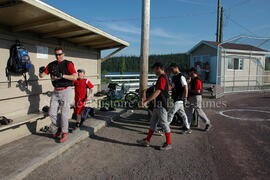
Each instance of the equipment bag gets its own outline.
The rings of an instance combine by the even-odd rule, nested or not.
[[[29,70],[31,66],[31,63],[30,58],[28,54],[28,50],[26,50],[20,42],[17,39],[15,44],[11,46],[10,51],[10,56],[7,63],[6,71],[6,75],[9,81],[9,88],[11,85],[11,75],[19,76],[23,76],[25,80],[26,85],[27,85],[26,74]]]

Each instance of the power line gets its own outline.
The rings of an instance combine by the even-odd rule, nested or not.
[[[214,11],[209,11],[211,12],[196,13],[191,13],[183,15],[171,16],[166,16],[154,17],[151,19],[171,19],[175,18],[188,17],[193,17],[205,15],[213,14],[217,13]]]
[[[245,4],[250,2],[252,0],[242,0],[232,5],[227,8],[226,9],[226,10],[230,10],[235,8],[238,7],[245,5]]]
[[[195,13],[191,13],[182,15],[162,16],[151,17],[151,20],[156,20],[171,19],[180,18],[189,17],[193,17],[205,15],[208,15],[216,13],[215,11],[211,11],[209,12]],[[142,19],[139,17],[133,17],[135,18],[130,18],[114,19],[104,19],[99,20],[97,19],[92,21],[101,22],[115,22],[132,21],[139,21]]]
[[[242,25],[236,21],[234,20],[230,17],[224,14],[228,20],[229,20],[240,27],[248,32],[253,35],[258,36],[253,32],[251,31],[246,27]]]
[[[153,16],[152,15],[151,20],[155,20],[172,19],[188,17],[193,17],[205,15],[215,14],[217,12],[215,11],[210,11],[208,12],[195,13],[191,13],[180,15],[162,16]],[[93,21],[98,22],[115,22],[134,21],[138,21],[138,23],[141,19],[141,17],[132,17],[130,18],[112,19],[93,19]],[[251,1],[252,0],[240,0],[240,1],[234,4],[227,8],[226,9],[226,10],[230,10],[234,8],[239,7],[246,4],[247,3]]]

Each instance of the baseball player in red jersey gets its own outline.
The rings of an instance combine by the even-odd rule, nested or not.
[[[78,79],[74,81],[75,91],[75,104],[74,113],[76,116],[76,127],[79,127],[81,118],[81,114],[85,106],[85,102],[88,101],[89,101],[92,96],[93,90],[94,85],[91,82],[91,81],[85,78],[85,71],[84,69],[80,69],[76,72],[78,72]],[[87,95],[87,88],[89,88],[89,92],[87,97]]]
[[[189,71],[191,78],[189,93],[189,100],[191,104],[188,111],[188,116],[191,123],[191,119],[192,121],[194,111],[196,111],[201,120],[205,122],[206,125],[204,129],[205,131],[209,131],[209,130],[212,126],[210,121],[207,116],[202,109],[202,94],[203,86],[202,82],[199,77],[197,70],[195,68],[191,68]]]
[[[53,131],[56,126],[57,128],[57,132],[53,134],[53,138],[59,139],[59,142],[62,143],[66,141],[68,137],[69,117],[71,98],[72,91],[71,87],[73,86],[73,81],[77,79],[78,77],[77,73],[73,64],[71,61],[65,60],[64,51],[61,47],[57,47],[54,52],[55,54],[56,60],[48,64],[47,67],[43,66],[39,68],[39,77],[43,79],[46,75],[50,75],[52,84],[54,86],[54,90],[51,97],[49,115],[52,121],[51,127]],[[61,112],[61,118],[57,118],[59,109]]]

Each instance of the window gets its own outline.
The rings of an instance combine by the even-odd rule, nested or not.
[[[232,70],[243,70],[243,63],[244,63],[243,59],[237,58],[229,58],[228,61],[228,65],[227,69]]]
[[[234,59],[230,58],[228,60],[228,65],[227,69],[228,69],[232,70],[234,66],[233,64],[233,60]]]
[[[193,60],[195,63],[201,60],[201,56],[195,56],[194,55]]]

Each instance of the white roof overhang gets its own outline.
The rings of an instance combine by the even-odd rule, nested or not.
[[[10,27],[13,32],[19,32],[24,31],[33,32],[39,34],[43,38],[57,38],[66,40],[77,45],[99,50],[118,48],[123,48],[129,46],[129,43],[111,35],[99,29],[77,19],[47,4],[38,0],[0,0],[0,24],[5,25]]]

